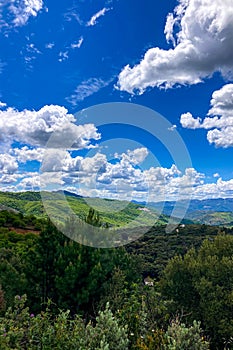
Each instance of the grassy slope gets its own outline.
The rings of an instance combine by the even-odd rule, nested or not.
[[[152,225],[154,222],[153,218],[156,212],[155,210],[148,212],[143,212],[139,209],[142,205],[122,201],[101,199],[97,198],[93,199],[70,196],[66,196],[67,202],[63,200],[65,198],[58,194],[56,194],[56,200],[54,200],[54,194],[49,193],[46,203],[49,209],[51,209],[55,217],[58,218],[66,212],[68,212],[71,208],[74,213],[82,219],[84,219],[87,215],[90,207],[92,207],[99,212],[101,222],[110,224],[112,226],[122,226],[136,219],[136,226],[145,225]],[[0,204],[4,209],[9,208],[16,210],[26,215],[34,215],[38,217],[45,217],[46,213],[39,192],[30,192],[14,193],[0,192]],[[160,225],[167,222],[168,218],[163,214],[156,223]]]

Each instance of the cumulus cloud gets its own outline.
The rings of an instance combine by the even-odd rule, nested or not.
[[[0,154],[0,173],[5,174],[11,174],[15,172],[18,169],[18,165],[14,157],[10,155],[6,154]]]
[[[119,75],[117,89],[131,93],[138,92],[142,94],[148,87],[161,87],[170,88],[176,85],[196,84],[202,82],[204,78],[209,77],[215,72],[220,72],[226,79],[232,77],[233,69],[232,63],[233,59],[233,4],[232,0],[179,0],[179,5],[175,8],[173,13],[168,15],[165,30],[166,39],[173,44],[174,48],[166,50],[156,47],[149,49],[140,63],[131,68],[128,64]]]
[[[233,179],[232,179],[225,181],[221,178],[219,178],[216,183],[204,184],[196,188],[194,193],[193,198],[199,199],[220,198],[233,198]]]
[[[208,112],[206,117],[202,120],[200,117],[194,118],[190,112],[182,114],[180,120],[181,124],[184,128],[195,129],[204,129],[209,130],[207,133],[207,140],[211,143],[215,144],[217,148],[218,147],[223,147],[225,148],[233,146],[233,84],[225,84],[221,89],[216,91],[212,94],[212,98],[210,102],[211,107]]]
[[[94,172],[87,170],[83,173],[81,170],[73,172],[67,173],[58,172],[55,177],[51,176],[51,182],[55,178],[58,184],[58,173],[60,177],[60,182],[64,181],[64,185],[80,195],[87,196],[96,196],[104,198],[113,198],[123,200],[129,200],[133,199],[140,200],[147,200],[149,194],[150,201],[156,201],[186,199],[191,199],[221,198],[233,197],[233,180],[224,181],[219,177],[215,183],[205,183],[205,175],[192,168],[188,168],[183,173],[174,165],[169,168],[158,167],[145,170],[137,169],[131,165],[126,166],[124,162],[120,161],[115,164],[111,164],[104,159],[105,163],[105,167],[100,173],[98,169],[99,165],[96,158],[96,167]],[[81,160],[79,158],[79,167]]]
[[[151,201],[162,201],[166,198],[168,200],[187,199],[199,193],[199,189],[204,185],[205,175],[192,168],[188,168],[182,173],[174,163],[170,168],[160,167],[151,167],[145,170],[137,166],[144,161],[148,154],[148,150],[143,147],[120,154],[115,154],[115,158],[114,162],[108,161],[106,155],[98,152],[92,157],[73,156],[70,152],[62,150],[60,152],[50,149],[43,161],[43,165],[41,169],[43,174],[42,178],[46,186],[63,184],[63,188],[72,187],[78,194],[88,196],[95,196],[128,200],[135,199],[146,200],[149,195]]]
[[[122,164],[123,163],[127,163],[135,165],[142,163],[145,160],[149,153],[147,148],[143,147],[144,148],[138,148],[134,150],[129,150],[125,153],[120,154],[120,156],[117,152],[114,156],[115,156],[115,158],[121,159]]]
[[[43,158],[44,150],[45,149],[39,148],[30,148],[26,146],[25,146],[21,148],[16,148],[12,149],[12,154],[14,155],[18,162],[22,163],[26,163],[26,162],[35,160],[39,162],[41,162]]]
[[[196,118],[194,118],[190,112],[189,112],[182,114],[180,119],[181,125],[185,128],[194,129],[201,128],[201,119],[200,117]]]
[[[6,185],[13,184],[21,177],[17,174],[2,174],[0,171],[0,184]],[[16,188],[12,188],[13,192],[15,189]],[[2,190],[1,186],[0,189],[1,190]]]
[[[0,178],[1,190],[9,189],[9,185],[16,185],[10,190],[37,190],[49,188],[52,189],[72,189],[72,191],[84,196],[96,196],[104,198],[110,198],[130,200],[134,199],[139,200],[161,201],[166,200],[191,199],[222,198],[233,197],[233,179],[227,180],[223,180],[218,173],[214,174],[215,181],[211,183],[206,183],[206,176],[193,168],[188,168],[183,172],[179,170],[174,163],[170,168],[160,167],[154,167],[144,170],[137,166],[143,160],[146,153],[143,148],[132,151],[128,151],[120,155],[117,162],[112,163],[108,161],[106,155],[97,152],[93,157],[84,157],[80,156],[72,157],[72,153],[67,151],[59,151],[56,149],[49,149],[41,169],[42,173],[41,177],[37,172],[25,173],[19,173],[16,158],[10,155],[4,154],[0,155]],[[29,153],[30,149],[24,147],[21,151],[17,149],[18,160],[25,161],[36,158],[36,153]]]
[[[214,173],[216,174],[213,174],[214,179],[215,178],[219,178],[220,177],[219,173]]]
[[[0,176],[1,190],[18,190],[39,189],[38,185],[39,173],[38,175],[39,166],[46,152],[46,157],[43,164],[46,171],[50,171],[50,176],[47,172],[45,179],[48,182],[52,173],[53,180],[62,185],[64,182],[59,174],[55,174],[54,171],[74,172],[75,168],[75,162],[78,163],[78,156],[74,161],[68,150],[75,151],[97,147],[92,142],[99,139],[101,135],[97,131],[96,127],[92,124],[76,125],[76,120],[72,114],[69,114],[67,109],[60,106],[51,105],[45,106],[38,111],[25,110],[21,111],[12,108],[8,108],[0,111],[0,143],[1,147],[0,162]],[[25,172],[25,164],[32,161],[37,161],[38,163],[33,164],[33,172],[29,173]],[[82,173],[86,175],[87,168],[83,166],[89,162],[83,158],[81,164],[84,168]],[[95,169],[94,164],[94,160],[90,159],[90,169]],[[63,157],[61,148],[65,150]],[[16,186],[11,189],[11,185]]]
[[[157,168],[152,167],[148,170],[145,170],[146,181],[151,185],[156,184],[164,184],[164,183],[169,181],[174,177],[181,174],[181,173],[176,166],[177,165],[172,165],[172,167],[171,168],[155,167]]]
[[[100,134],[98,133],[96,128],[93,124],[79,125],[74,124],[75,120],[74,116],[68,113],[67,109],[63,107],[54,105],[45,106],[38,111],[25,110],[21,112],[9,107],[6,111],[0,111],[0,140],[10,144],[14,141],[25,143],[34,146],[45,146],[51,135],[55,132],[59,132],[63,133],[64,137],[72,137],[75,148],[80,149],[88,147],[92,139],[96,140],[100,138]]]
[[[17,185],[18,190],[29,191],[38,191],[40,190],[41,180],[39,175],[38,174],[34,174],[29,177],[26,177],[22,179],[18,186]]]
[[[89,21],[88,21],[86,25],[89,26],[93,26],[97,24],[97,19],[105,15],[107,11],[108,12],[111,9],[109,8],[104,7],[104,8],[99,11],[93,15]]]

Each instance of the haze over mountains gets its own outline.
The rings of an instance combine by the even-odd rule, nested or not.
[[[163,206],[162,214],[170,216],[175,206],[176,206],[176,217],[183,217],[183,213],[186,211],[184,218],[191,220],[198,223],[204,224],[226,226],[233,226],[233,198],[218,198],[216,199],[192,200],[189,202],[182,200],[177,202],[173,201],[167,201],[163,203],[157,202],[149,203],[148,206],[154,209],[158,210]]]

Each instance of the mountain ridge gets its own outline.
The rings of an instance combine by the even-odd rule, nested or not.
[[[122,201],[111,199],[83,197],[72,192],[66,191],[56,191],[54,192],[48,192],[52,206],[53,193],[61,200],[60,206],[64,205],[64,195],[68,203],[77,215],[77,212],[82,220],[88,213],[88,206],[100,211],[103,220],[114,226],[119,226],[133,220],[139,215],[139,211],[144,212],[144,217],[141,224],[145,224],[150,217],[150,213],[158,213],[158,222],[162,224],[166,224],[170,217],[175,206],[176,206],[176,218],[183,218],[183,223],[188,223],[193,222],[201,224],[225,226],[233,227],[233,198],[222,198],[198,200],[195,199],[191,200],[187,209],[187,200],[182,200],[178,201],[154,202],[149,203],[134,201]],[[42,201],[40,192],[32,191],[25,191],[23,192],[0,192],[0,210],[12,210],[21,212],[25,214],[34,215],[40,217],[46,216]],[[185,213],[184,219],[182,214]]]

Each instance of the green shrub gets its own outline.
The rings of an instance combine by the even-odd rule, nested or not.
[[[201,333],[200,323],[195,321],[191,327],[187,327],[183,324],[178,321],[180,320],[174,320],[168,328],[167,333],[166,331],[165,337],[167,340],[167,345],[165,345],[165,349],[168,350],[209,350],[209,344],[204,338]]]
[[[37,315],[31,314],[28,307],[25,307],[26,297],[25,295],[21,297],[16,295],[14,307],[8,309],[4,317],[0,317],[0,350],[23,350],[21,349],[33,350],[41,349],[46,350],[102,350],[128,350],[127,327],[120,326],[110,310],[108,304],[104,311],[99,313],[94,326],[91,322],[85,327],[84,323],[79,316],[71,319],[69,310],[60,312],[55,318],[50,311],[50,303],[48,303],[46,310]]]

